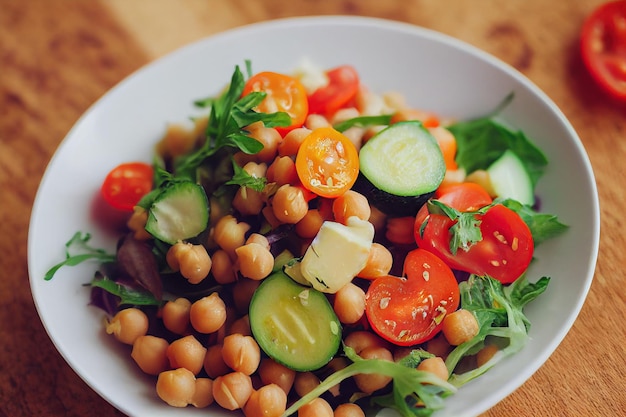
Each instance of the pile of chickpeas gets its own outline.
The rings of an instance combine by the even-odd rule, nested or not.
[[[265,356],[252,336],[248,316],[250,299],[261,281],[272,273],[275,262],[267,237],[253,231],[251,225],[239,219],[249,216],[261,216],[273,228],[283,224],[291,224],[302,245],[293,256],[302,256],[325,220],[345,223],[351,215],[372,222],[377,232],[395,244],[414,244],[413,229],[414,218],[388,218],[371,206],[363,195],[351,190],[334,200],[312,196],[299,185],[294,161],[299,145],[313,129],[357,116],[395,112],[397,120],[414,118],[414,114],[395,95],[379,96],[364,90],[359,95],[356,108],[341,109],[331,121],[320,115],[310,115],[304,127],[295,129],[282,137],[275,129],[256,124],[249,127],[250,135],[265,145],[257,155],[236,154],[236,160],[249,175],[268,178],[264,192],[241,187],[232,201],[233,212],[220,212],[220,207],[212,201],[209,239],[201,244],[180,241],[171,246],[166,257],[169,267],[194,285],[208,278],[231,290],[232,305],[227,305],[222,296],[216,292],[196,300],[178,298],[167,301],[158,311],[158,319],[175,338],[169,340],[148,333],[150,318],[140,308],[125,308],[107,321],[106,330],[121,342],[132,346],[131,357],[141,370],[156,377],[156,395],[173,407],[206,407],[214,403],[227,410],[242,410],[246,416],[281,416],[291,401],[306,394],[321,382],[316,372],[296,372]],[[353,348],[362,357],[393,361],[407,354],[409,349],[395,346],[357,325],[364,319],[365,295],[362,284],[349,283],[329,298],[345,331],[344,343]],[[478,331],[476,321],[471,313],[461,310],[445,318],[443,334],[428,342],[426,348],[437,356],[421,362],[418,369],[429,371],[447,381],[448,373],[443,360],[452,347],[470,339]],[[157,149],[163,157],[174,157],[191,150],[198,133],[204,130],[206,120],[199,120],[194,129],[189,130],[176,125],[170,127]],[[364,411],[356,404],[348,403],[332,408],[329,402],[320,397],[299,409],[297,414],[302,417],[364,417]],[[374,242],[366,265],[358,276],[362,281],[389,274],[394,259],[385,245]],[[371,393],[388,385],[391,378],[381,375],[356,375],[353,380],[360,392]],[[138,239],[150,239],[144,228],[147,213],[138,206],[128,223]],[[376,130],[353,127],[344,133],[359,148]],[[326,366],[332,369],[340,369],[348,364],[345,358],[337,357]],[[489,356],[485,352],[479,360],[486,361]],[[312,197],[318,204],[309,204]]]

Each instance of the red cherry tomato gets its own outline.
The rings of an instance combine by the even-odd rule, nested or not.
[[[296,158],[296,170],[302,184],[307,189],[317,195],[331,198],[338,197],[351,188],[357,178],[359,171],[359,163],[358,152],[355,146],[346,136],[330,127],[324,127],[313,130],[304,140],[300,146]]]
[[[105,201],[114,208],[125,211],[132,211],[134,206],[138,203],[143,196],[152,190],[154,172],[152,166],[148,164],[140,162],[131,162],[121,164],[108,173],[101,187],[101,193]]]
[[[436,214],[429,214],[426,206],[422,207],[416,217],[414,234],[417,246],[431,252],[440,257],[450,268],[480,275],[488,275],[505,284],[511,283],[524,273],[531,261],[534,248],[531,232],[526,224],[517,213],[498,203],[487,210],[485,214],[475,216],[480,223],[482,240],[476,243],[467,251],[459,248],[454,255],[450,250],[451,228],[456,222],[444,215]],[[492,199],[487,195],[483,195],[479,188],[464,185],[464,187],[458,187],[440,196],[438,200],[455,209],[465,212],[474,211],[489,204]],[[427,226],[421,231],[422,224],[429,216]]]
[[[588,70],[599,85],[612,96],[619,100],[626,101],[626,0],[620,0],[606,3],[597,8],[586,20],[582,28],[581,39],[581,52],[582,58]]]
[[[313,114],[320,114],[330,116],[353,100],[357,93],[359,88],[359,77],[357,71],[352,67],[348,65],[343,65],[325,72],[329,81],[327,85],[319,88],[310,95],[308,99],[309,105],[309,112]]]
[[[276,129],[283,135],[294,128],[302,126],[308,114],[308,103],[306,90],[300,81],[288,75],[272,72],[260,72],[249,79],[244,87],[243,94],[244,96],[254,91],[266,92],[266,97],[258,106],[258,111],[266,113],[285,112],[291,117],[292,121],[290,125],[286,127],[280,127]]]
[[[444,317],[458,308],[460,297],[458,285],[451,269],[435,255],[422,249],[415,249],[408,253],[404,263],[404,273],[406,278],[387,276],[376,278],[370,285],[366,294],[366,316],[374,331],[385,339],[399,346],[410,346],[424,342],[435,336],[441,329]]]

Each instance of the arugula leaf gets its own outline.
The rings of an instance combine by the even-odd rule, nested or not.
[[[44,276],[45,281],[51,280],[56,272],[63,266],[74,266],[88,260],[98,260],[101,264],[115,262],[116,260],[116,255],[108,253],[102,249],[94,248],[87,243],[91,238],[91,234],[87,233],[76,232],[70,240],[65,244],[66,250],[66,259],[49,269]]]
[[[523,308],[545,291],[550,281],[550,277],[542,277],[535,283],[530,283],[525,276],[519,278],[506,288],[498,281],[492,278],[472,275],[468,280],[459,284],[461,295],[461,307],[472,312],[475,316],[479,324],[479,333],[472,339],[456,347],[446,358],[446,365],[451,375],[449,382],[458,387],[481,375],[504,358],[518,352],[524,347],[529,337],[530,322],[523,312]],[[508,344],[497,352],[489,361],[477,368],[461,374],[454,373],[456,366],[464,356],[474,354],[483,347],[486,337],[494,337],[506,340]]]
[[[534,210],[529,206],[512,199],[497,199],[496,201],[516,212],[528,226],[531,232],[535,246],[545,241],[561,234],[568,230],[569,226],[564,224],[559,221],[556,215],[545,213],[540,213]]]
[[[336,131],[342,132],[354,126],[364,127],[375,126],[382,126],[389,125],[391,121],[392,115],[378,115],[374,116],[360,116],[349,119],[335,124],[333,127]]]
[[[109,293],[119,298],[119,305],[133,305],[154,306],[158,306],[162,305],[164,301],[156,299],[149,291],[140,291],[127,285],[112,280],[105,276],[101,276],[93,279],[88,285],[92,287],[100,288]]]
[[[231,179],[224,184],[229,185],[237,185],[250,188],[259,192],[263,191],[268,180],[264,177],[254,177],[248,173],[233,160],[233,166],[234,174]]]
[[[455,123],[447,127],[455,136],[457,143],[457,154],[455,159],[459,167],[464,169],[468,174],[478,169],[486,169],[508,149],[514,152],[521,160],[529,175],[534,186],[543,174],[548,163],[547,159],[541,150],[532,143],[522,131],[515,131],[495,120],[496,116],[512,98],[511,94],[496,111],[484,117]]]
[[[373,402],[379,406],[393,408],[405,417],[428,416],[444,406],[443,398],[456,392],[456,388],[447,382],[442,380],[429,372],[419,371],[414,368],[405,366],[400,363],[377,359],[364,359],[357,355],[351,347],[344,346],[345,356],[353,362],[346,367],[330,375],[311,391],[290,406],[281,416],[286,417],[294,414],[299,408],[325,392],[330,388],[357,374],[380,374],[393,378],[392,393],[371,398]]]

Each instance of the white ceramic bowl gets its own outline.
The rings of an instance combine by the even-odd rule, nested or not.
[[[525,310],[533,323],[530,342],[522,351],[460,389],[435,416],[473,416],[485,411],[516,389],[534,373],[554,351],[575,321],[593,279],[599,239],[599,207],[596,187],[589,160],[575,131],[552,101],[525,77],[486,53],[450,37],[410,25],[375,19],[351,17],[310,17],[268,22],[235,29],[186,46],[131,75],[92,106],[70,131],[49,164],[35,200],[30,227],[28,253],[32,293],[43,324],[60,353],[85,382],[118,409],[132,416],[207,415],[207,411],[190,408],[182,410],[167,407],[155,395],[153,382],[139,372],[129,357],[130,352],[102,332],[102,312],[88,305],[88,291],[80,285],[90,280],[95,264],[61,269],[52,281],[43,281],[44,272],[64,256],[64,244],[77,230],[93,233],[92,245],[113,249],[116,237],[98,228],[91,216],[91,204],[106,173],[117,164],[131,160],[151,161],[152,149],[168,122],[180,122],[195,112],[191,101],[216,94],[230,78],[234,67],[250,58],[254,70],[290,71],[305,57],[325,69],[348,62],[357,68],[364,83],[376,92],[401,91],[412,105],[460,119],[484,115],[512,91],[516,98],[501,116],[513,126],[524,131],[546,154],[551,163],[538,188],[543,210],[556,214],[572,228],[563,236],[540,245],[528,276],[532,282],[544,274],[553,277],[547,292]],[[231,414],[213,409],[208,415],[224,417]]]

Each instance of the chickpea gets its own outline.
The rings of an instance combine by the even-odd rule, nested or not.
[[[241,246],[235,250],[239,264],[239,270],[244,277],[255,280],[260,280],[266,277],[271,273],[274,266],[274,258],[269,249],[255,243],[251,243]]]
[[[158,142],[156,149],[157,153],[163,157],[170,158],[186,154],[193,148],[195,141],[195,137],[194,132],[187,129],[183,126],[179,124],[169,124],[167,128],[166,132],[162,139]]]
[[[493,357],[499,350],[498,346],[493,344],[488,344],[481,349],[476,355],[477,368],[483,365],[493,358]]]
[[[392,267],[393,261],[392,253],[383,245],[374,241],[371,246],[367,261],[365,266],[357,275],[358,277],[368,279],[374,279],[378,277],[388,275]]]
[[[332,208],[335,221],[346,225],[346,220],[350,217],[355,216],[362,220],[367,221],[370,219],[371,211],[367,198],[358,192],[352,190],[348,190],[342,195],[338,197],[333,201]]]
[[[212,404],[214,401],[212,390],[213,386],[213,380],[206,378],[197,378],[195,381],[195,388],[194,393],[189,403],[190,404],[197,408],[205,408]]]
[[[212,260],[212,266],[211,271],[214,278],[217,283],[222,284],[229,284],[235,282],[237,278],[237,276],[232,259],[227,252],[221,249],[219,249],[213,253]]]
[[[301,407],[298,411],[298,417],[333,417],[333,411],[330,405],[327,401],[320,397],[314,399],[310,402]]]
[[[176,298],[178,299],[168,301],[163,307],[161,314],[164,326],[173,333],[181,335],[187,334],[191,331],[190,324],[190,317],[189,317],[191,306],[191,302],[184,298]]]
[[[444,381],[447,381],[449,376],[447,368],[444,361],[441,357],[436,356],[422,360],[417,367],[417,370],[422,371],[429,372],[433,374]]]
[[[149,321],[147,315],[141,310],[137,308],[128,308],[118,311],[113,318],[107,321],[105,325],[106,334],[111,334],[119,341],[125,344],[132,345],[138,337],[146,335],[149,325]]]
[[[297,153],[300,146],[306,137],[311,133],[311,129],[305,127],[301,127],[292,130],[285,135],[282,141],[278,146],[278,154],[281,156],[295,156]]]
[[[306,119],[304,125],[307,129],[311,130],[311,131],[321,127],[330,127],[331,125],[325,116],[317,114],[309,114]]]
[[[252,393],[253,389],[251,377],[241,372],[232,372],[225,375],[217,377],[213,383],[213,396],[215,401],[222,407],[228,410],[233,410],[240,409],[246,404]]]
[[[222,344],[217,344],[208,347],[205,357],[203,365],[204,370],[210,378],[215,378],[226,374],[232,371],[226,364],[223,359],[222,350]]]
[[[236,310],[241,314],[245,314],[248,310],[250,302],[254,293],[260,284],[260,281],[244,278],[239,280],[234,284],[233,291],[233,299]]]
[[[265,199],[262,192],[246,187],[240,187],[235,196],[232,202],[233,207],[239,211],[242,215],[255,215],[259,214],[265,202]],[[257,178],[262,178],[266,176],[267,168],[267,164],[264,163],[258,164],[254,162],[249,162],[242,167],[242,169],[251,176]]]
[[[360,113],[358,109],[354,107],[348,107],[337,110],[331,119],[331,123],[334,125],[341,122],[360,116]]]
[[[191,284],[197,284],[206,278],[211,268],[212,261],[206,249],[203,245],[196,245],[189,243],[179,242],[170,247],[166,255],[166,259],[169,266],[175,271],[179,270],[182,276],[188,280]]]
[[[273,211],[273,207],[268,205],[263,208],[261,212],[263,216],[267,222],[271,227],[271,228],[275,228],[280,225],[281,225],[281,221],[276,217]]]
[[[300,188],[286,184],[278,188],[274,196],[272,202],[273,213],[278,220],[283,223],[294,224],[298,223],[308,212],[308,204],[305,199],[303,192]]]
[[[235,259],[235,249],[243,245],[245,241],[245,234],[250,229],[250,225],[244,222],[238,222],[234,216],[230,215],[226,215],[219,220],[214,229],[213,238],[217,245],[228,253],[231,259]]]
[[[270,244],[268,240],[264,235],[257,233],[252,233],[245,242],[245,244],[248,244],[253,243],[258,244],[265,248],[265,249],[270,250]]]
[[[279,417],[286,411],[287,395],[277,384],[267,384],[255,391],[253,391],[244,408],[244,415],[247,417]]]
[[[145,226],[148,218],[148,212],[143,208],[139,206],[135,206],[133,209],[133,213],[127,222],[127,226],[130,230],[134,232],[134,238],[138,240],[147,240],[152,238],[152,235],[145,230]]]
[[[399,217],[395,218],[387,218],[387,228],[385,236],[390,242],[398,244],[411,244],[415,243],[414,230],[415,217]]]
[[[319,378],[315,374],[311,372],[299,372],[295,374],[294,382],[293,386],[298,396],[302,397],[318,386],[320,382]]]
[[[353,126],[342,132],[346,138],[348,138],[353,144],[358,151],[365,142],[365,135],[367,132],[366,128],[358,126]]]
[[[169,360],[167,356],[167,351],[169,344],[166,339],[150,335],[146,335],[142,336],[139,336],[135,341],[132,348],[131,355],[132,358],[142,371],[150,375],[158,375],[169,368]]]
[[[319,231],[324,221],[324,219],[318,209],[310,209],[300,221],[296,223],[295,230],[296,234],[301,237],[305,239],[311,239],[315,237]]]
[[[345,403],[340,405],[335,409],[334,413],[334,417],[365,417],[365,414],[361,408],[357,404],[351,403]]]
[[[192,400],[196,387],[195,377],[193,373],[183,367],[178,369],[165,371],[159,374],[156,385],[157,396],[171,406],[176,407],[186,407]]]
[[[224,361],[231,369],[250,375],[256,371],[259,366],[261,355],[259,346],[253,337],[235,333],[224,337],[222,353]]]
[[[278,156],[270,166],[267,171],[267,179],[268,183],[275,183],[279,186],[287,184],[295,184],[298,180],[298,176],[294,160],[288,156]]]
[[[497,195],[494,190],[489,173],[485,170],[476,170],[466,176],[465,181],[475,183],[481,186],[488,192],[491,197],[495,198]],[[451,134],[447,129],[441,128],[445,130],[450,134]]]
[[[353,377],[358,388],[363,392],[368,394],[385,387],[392,379],[391,377],[379,374],[358,374]],[[393,357],[391,353],[388,349],[379,347],[367,347],[361,351],[359,355],[365,359],[376,359],[393,361]]]
[[[424,121],[432,117],[431,114],[421,110],[410,108],[405,108],[399,110],[392,115],[391,124],[392,124],[404,121],[408,121],[417,120]]]
[[[342,287],[336,292],[333,305],[334,310],[341,323],[353,324],[360,320],[365,311],[365,292],[359,287],[351,282]]]
[[[439,356],[445,359],[452,349],[451,345],[448,342],[444,336],[443,333],[439,333],[438,335],[428,341],[426,345],[426,350],[434,355]]]
[[[386,347],[387,343],[377,335],[371,332],[363,330],[351,332],[345,339],[345,344],[353,349],[355,353],[360,354],[365,348],[372,347]]]
[[[262,382],[267,385],[274,384],[278,386],[287,394],[289,393],[294,383],[296,372],[275,361],[270,358],[263,358],[258,369],[258,373]]]
[[[215,332],[223,326],[227,317],[225,303],[216,291],[208,296],[206,296],[196,301],[191,305],[190,312],[190,321],[193,328],[200,333],[211,333]]]
[[[171,368],[185,368],[192,372],[195,376],[202,370],[207,349],[192,335],[188,335],[172,342],[167,349],[167,356],[169,360]]]
[[[377,234],[381,234],[385,232],[386,229],[387,215],[375,207],[371,205],[371,214],[369,220],[372,224]]]
[[[479,331],[479,325],[473,313],[468,310],[460,309],[444,317],[442,331],[447,341],[453,346],[457,346],[472,339]]]
[[[250,325],[249,318],[248,314],[239,318],[232,323],[229,328],[229,333],[232,334],[238,333],[247,336],[252,336]]]

